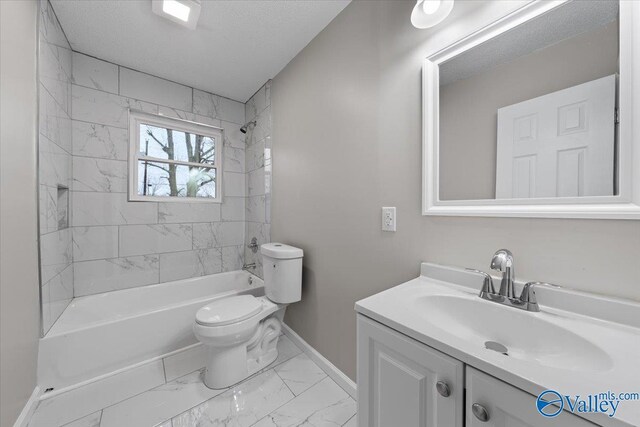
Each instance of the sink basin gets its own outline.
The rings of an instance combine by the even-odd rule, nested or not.
[[[584,396],[609,390],[625,391],[638,389],[640,374],[638,359],[640,350],[640,303],[581,292],[565,288],[540,287],[537,296],[540,312],[529,312],[482,299],[477,296],[483,281],[477,274],[461,268],[422,263],[420,276],[355,303],[358,315],[367,317],[392,329],[412,340],[450,356],[459,361],[536,396],[543,390],[556,390],[566,396]],[[614,417],[593,413],[593,422],[597,425],[616,427],[640,426],[640,405],[622,401]],[[515,284],[520,288],[525,284],[519,282]]]
[[[423,295],[413,301],[412,309],[429,324],[467,342],[475,344],[484,350],[486,341],[497,342],[507,348],[507,354],[500,357],[508,357],[552,368],[575,371],[602,371],[612,368],[612,361],[605,351],[587,339],[566,328],[553,324],[554,315],[542,312],[532,313],[504,306],[475,297],[466,295]],[[486,352],[494,352],[486,348]]]

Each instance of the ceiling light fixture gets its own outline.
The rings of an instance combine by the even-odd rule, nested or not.
[[[152,11],[160,16],[187,27],[195,30],[200,13],[201,5],[199,0],[152,0]]]
[[[175,0],[163,0],[163,12],[173,16],[187,23],[191,9],[187,6]]]
[[[417,2],[413,9],[411,16],[411,21],[414,26],[421,29],[433,27],[443,21],[450,13],[453,7],[454,0],[417,0]]]

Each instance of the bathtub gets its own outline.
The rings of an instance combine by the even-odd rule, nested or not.
[[[76,298],[72,301],[40,343],[38,361],[38,383],[43,390],[50,388],[57,390],[85,382],[142,362],[174,352],[197,342],[192,330],[196,310],[214,300],[230,296],[243,294],[264,295],[263,280],[244,271],[233,271],[224,273]]]

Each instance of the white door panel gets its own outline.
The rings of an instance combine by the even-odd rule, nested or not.
[[[498,116],[497,164],[496,171],[496,198],[521,198],[603,196],[614,195],[615,107],[616,75],[606,77],[499,109]]]

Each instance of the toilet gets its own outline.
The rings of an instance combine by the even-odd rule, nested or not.
[[[280,334],[286,305],[301,300],[302,249],[279,243],[269,243],[261,246],[263,265],[265,296],[242,295],[219,299],[201,308],[197,312],[193,329],[196,337],[207,349],[206,370],[204,380],[206,386],[213,389],[222,389],[238,383],[273,362],[277,357],[277,342]]]

